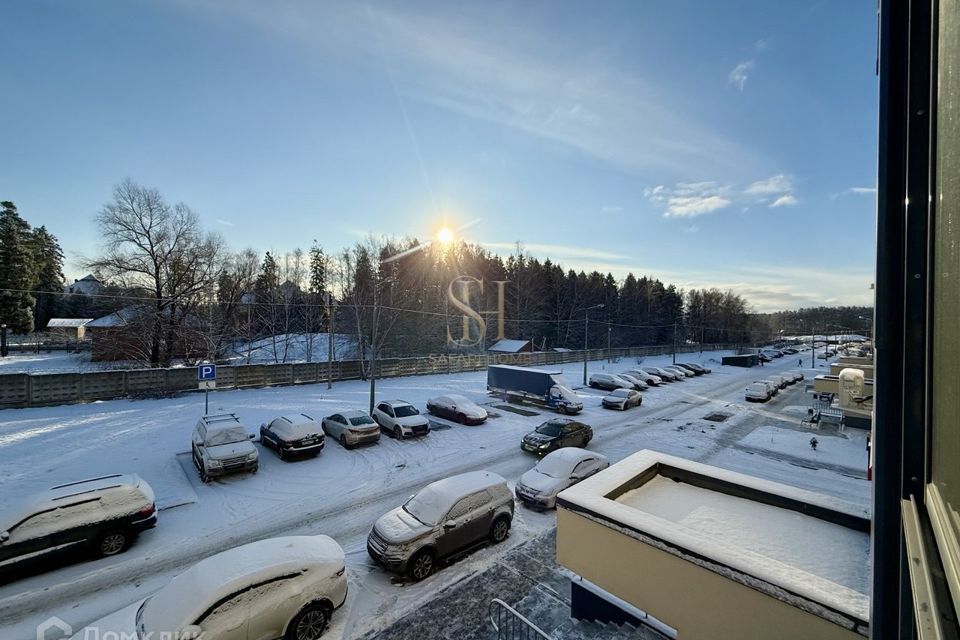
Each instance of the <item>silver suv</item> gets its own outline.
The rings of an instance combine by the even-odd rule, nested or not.
[[[210,478],[231,473],[246,471],[256,473],[259,463],[258,451],[251,441],[255,436],[248,433],[234,414],[206,415],[199,419],[192,436],[192,458],[203,482],[208,482]]]
[[[458,475],[435,482],[423,488],[403,505],[389,512],[377,520],[368,537],[367,544],[368,553],[378,563],[393,572],[407,575],[413,581],[423,580],[432,573],[438,562],[485,541],[500,543],[508,536],[514,511],[514,499],[503,477],[491,472],[477,471]]]

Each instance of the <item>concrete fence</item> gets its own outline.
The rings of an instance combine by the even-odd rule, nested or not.
[[[127,397],[160,396],[196,390],[198,386],[196,369],[192,367],[162,369],[139,369],[66,373],[0,375],[0,408],[14,408],[70,404]],[[583,351],[505,354],[463,354],[384,359],[379,361],[377,369],[378,378],[474,371],[482,370],[491,364],[507,364],[525,366],[547,366],[579,362],[585,357]],[[217,367],[217,389],[229,389],[319,383],[325,383],[329,379],[327,362],[309,363],[256,364]],[[673,352],[672,345],[590,350],[586,354],[588,361],[607,358],[630,358],[669,354]],[[332,381],[354,380],[363,378],[363,368],[359,360],[333,362]],[[698,352],[699,347],[686,345],[678,348],[678,353]],[[737,345],[709,345],[710,350],[736,349]]]

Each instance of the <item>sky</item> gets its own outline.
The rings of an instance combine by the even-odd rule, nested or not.
[[[740,292],[758,311],[838,304],[872,304],[877,136],[876,6],[873,0],[843,2],[670,0],[577,2],[316,2],[95,0],[90,2],[0,2],[0,199],[14,201],[29,224],[48,227],[67,253],[67,277],[84,276],[83,260],[101,247],[93,218],[125,177],[160,190],[170,202],[184,201],[233,247],[282,253],[317,241],[330,252],[373,234],[428,239],[443,225],[464,229],[460,236],[506,256],[520,242],[530,254],[579,270],[655,276],[684,288],[717,287]]]

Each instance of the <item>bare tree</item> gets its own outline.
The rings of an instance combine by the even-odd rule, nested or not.
[[[151,365],[158,366],[178,353],[190,350],[189,342],[197,337],[196,307],[201,301],[212,300],[224,245],[220,236],[202,231],[197,215],[182,202],[170,206],[156,189],[143,187],[128,179],[115,187],[112,201],[105,205],[95,218],[103,239],[104,253],[88,265],[128,290],[139,292],[146,300],[139,300],[137,316],[144,320],[143,325]]]

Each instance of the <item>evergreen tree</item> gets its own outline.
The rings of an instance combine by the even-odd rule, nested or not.
[[[0,205],[0,323],[5,323],[12,332],[23,334],[31,332],[34,327],[34,307],[35,301],[30,292],[34,284],[36,270],[34,262],[34,254],[30,245],[30,226],[19,216],[15,204],[4,200]]]
[[[310,250],[309,276],[310,280],[309,285],[310,292],[316,294],[323,293],[326,289],[326,263],[327,259],[321,247],[315,241]]]
[[[63,261],[63,253],[56,238],[43,226],[32,230],[30,241],[35,269],[35,279],[33,290],[36,303],[34,312],[36,328],[41,330],[45,328],[49,320],[57,315],[61,304],[61,299],[58,294],[62,292],[64,284],[64,276],[62,271]]]

